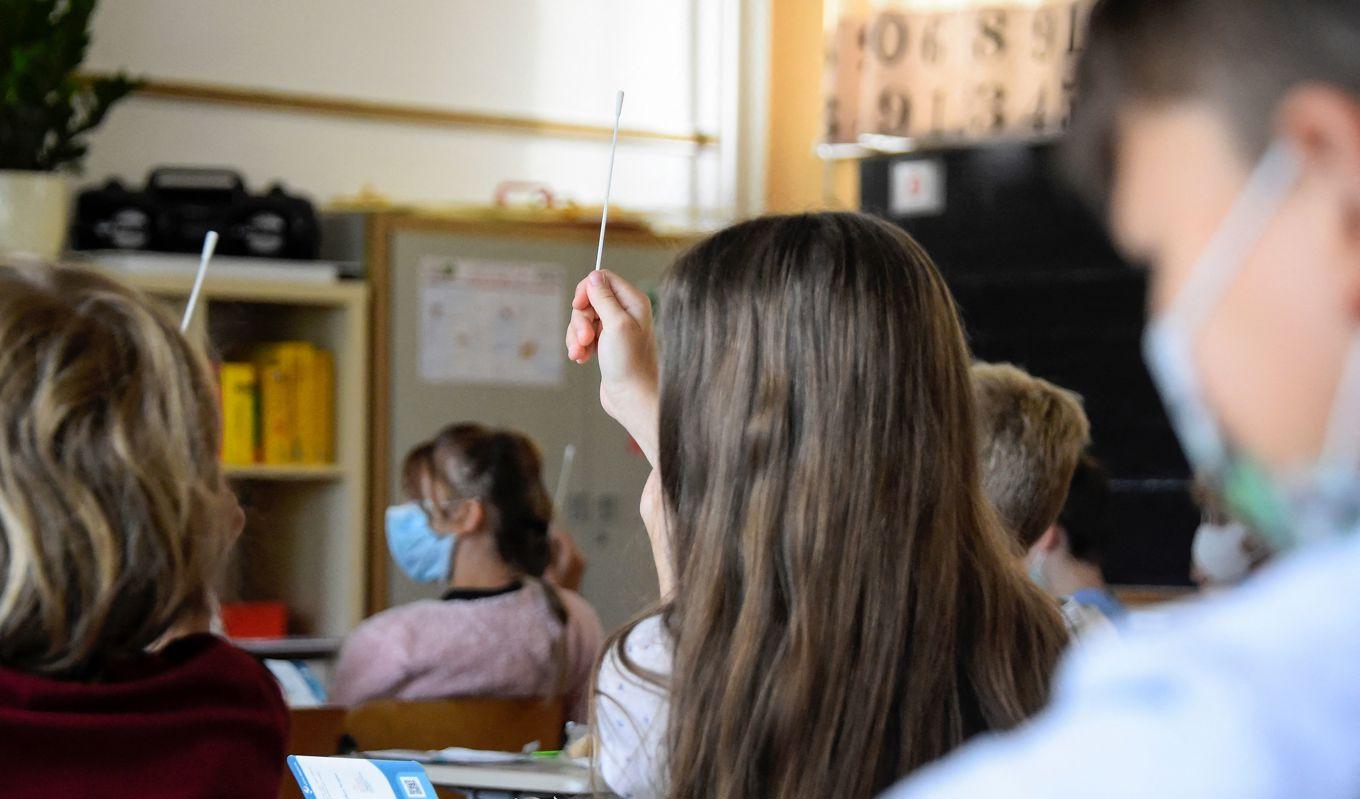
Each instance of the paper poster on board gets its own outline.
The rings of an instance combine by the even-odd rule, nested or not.
[[[420,311],[419,374],[424,382],[556,386],[563,381],[562,339],[566,322],[565,268],[557,264],[495,261],[431,255],[420,259]]]

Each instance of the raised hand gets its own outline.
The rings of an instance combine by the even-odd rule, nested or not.
[[[572,304],[572,313],[565,340],[568,357],[580,365],[594,357],[599,364],[601,379],[600,395],[602,407],[630,433],[654,467],[657,463],[658,364],[650,301],[646,295],[626,281],[607,270],[596,270],[578,284]]]

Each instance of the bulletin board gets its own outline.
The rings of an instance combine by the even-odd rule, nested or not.
[[[593,267],[598,228],[514,223],[475,223],[414,216],[396,216],[379,221],[369,248],[375,312],[375,405],[381,412],[374,416],[373,540],[369,611],[441,593],[439,586],[414,584],[394,567],[383,542],[382,509],[400,497],[400,463],[407,450],[451,422],[468,421],[513,428],[529,435],[542,450],[546,488],[554,490],[564,447],[571,442],[578,448],[561,520],[589,561],[582,592],[609,627],[618,625],[657,597],[655,571],[636,505],[650,468],[624,431],[599,408],[598,368],[567,363],[563,342],[568,305],[576,284]],[[604,265],[645,287],[654,287],[674,256],[694,238],[620,229],[609,231]],[[441,313],[476,317],[474,324],[429,324],[432,305],[441,303]],[[476,343],[455,341],[463,330],[491,334]],[[462,353],[472,353],[478,363],[459,363]],[[449,338],[442,350],[438,338]]]

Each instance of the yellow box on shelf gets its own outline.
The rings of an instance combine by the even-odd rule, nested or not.
[[[256,352],[255,361],[258,370],[260,419],[260,462],[266,464],[285,464],[300,462],[300,451],[296,444],[294,411],[298,379],[298,370],[295,343],[265,345]]]
[[[301,462],[309,464],[324,464],[334,461],[333,432],[333,374],[334,368],[331,353],[309,346],[306,353],[299,352],[299,378],[297,395],[298,433]]]
[[[219,366],[218,373],[222,412],[222,459],[224,463],[234,465],[253,464],[256,458],[257,386],[255,365],[248,363],[223,363]]]
[[[255,358],[260,388],[260,462],[271,465],[294,464],[325,464],[334,461],[334,393],[333,360],[331,354],[305,342],[283,342],[260,347]]]

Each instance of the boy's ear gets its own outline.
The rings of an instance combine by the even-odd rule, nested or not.
[[[1341,242],[1343,261],[1351,267],[1346,279],[1347,300],[1354,320],[1360,325],[1360,97],[1326,84],[1305,84],[1290,91],[1281,103],[1278,115],[1278,133],[1291,142],[1304,158],[1305,171],[1322,176],[1331,183],[1340,204],[1342,225]]]
[[[1058,549],[1065,544],[1066,538],[1062,528],[1055,522],[1049,526],[1030,548],[1030,552],[1039,552],[1050,553]]]

